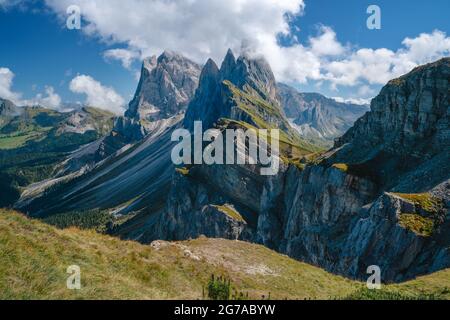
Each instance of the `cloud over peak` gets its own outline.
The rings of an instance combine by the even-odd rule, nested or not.
[[[2,67],[0,67],[0,98],[2,98],[10,100],[14,102],[14,103],[18,103],[20,99],[21,95],[17,93],[12,90],[12,86],[14,77],[14,73],[8,68]]]
[[[361,48],[356,44],[341,42],[338,35],[330,26],[320,25],[317,34],[308,37],[299,31],[300,26],[289,24],[289,18],[309,13],[303,0],[154,0],[150,1],[134,0],[44,0],[48,7],[64,20],[68,17],[66,11],[71,4],[79,6],[83,17],[82,30],[86,35],[95,37],[106,43],[118,46],[102,53],[106,60],[118,60],[126,69],[132,69],[132,63],[145,57],[159,54],[166,49],[177,51],[199,63],[204,63],[209,57],[220,62],[229,47],[237,53],[244,48],[256,54],[264,55],[270,64],[278,81],[300,84],[317,85],[332,91],[345,91],[354,93],[354,98],[367,98],[388,81],[409,71],[416,66],[450,54],[450,39],[445,32],[437,30],[404,39],[395,50],[381,47]],[[0,0],[0,3],[13,3],[20,0]],[[280,44],[280,38],[288,39],[287,44]]]
[[[104,86],[99,82],[90,76],[88,75],[79,75],[71,80],[69,87],[72,92],[80,94],[84,94],[86,97],[85,104],[91,106],[106,110],[113,112],[117,114],[122,114],[124,111],[125,100],[118,94],[116,92],[113,88]]]
[[[2,98],[10,100],[17,105],[41,105],[45,107],[56,109],[60,107],[61,103],[61,99],[59,95],[55,92],[53,87],[49,86],[45,86],[45,93],[38,93],[34,98],[30,99],[23,99],[22,93],[13,91],[13,85],[14,73],[8,68],[0,67],[0,98]]]
[[[86,25],[82,28],[86,34],[99,37],[110,43],[126,44],[126,48],[108,50],[104,54],[105,58],[119,60],[125,68],[129,68],[133,60],[160,53],[165,49],[178,51],[202,64],[209,58],[220,61],[229,47],[238,53],[244,42],[246,47],[250,46],[253,52],[264,55],[271,65],[278,80],[301,83],[322,81],[334,89],[340,86],[380,85],[418,65],[450,54],[450,38],[443,32],[437,30],[429,34],[425,33],[413,38],[405,38],[400,49],[395,51],[384,48],[365,48],[355,49],[354,45],[341,44],[334,30],[326,26],[321,26],[317,35],[300,42],[287,21],[287,17],[305,14],[304,0],[189,0],[156,0],[150,1],[130,0],[125,2],[120,0],[46,0],[47,5],[64,18],[67,6],[74,4],[80,6]],[[290,39],[290,46],[282,46],[279,42],[280,34]]]

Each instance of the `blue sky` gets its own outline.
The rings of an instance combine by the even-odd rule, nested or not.
[[[109,108],[108,104],[118,104],[129,101],[136,87],[141,58],[151,54],[157,54],[165,48],[180,51],[200,63],[210,56],[219,61],[228,46],[239,52],[242,40],[248,41],[259,52],[267,57],[279,79],[289,83],[304,91],[318,91],[328,96],[364,100],[374,96],[386,80],[405,72],[415,65],[449,54],[450,40],[447,34],[450,29],[450,0],[419,1],[408,0],[347,0],[343,1],[323,0],[282,0],[278,6],[271,0],[233,0],[240,10],[229,9],[224,0],[197,0],[198,4],[187,5],[179,0],[174,0],[171,8],[152,7],[152,3],[138,0],[120,1],[96,1],[95,7],[84,0],[62,1],[37,1],[0,0],[0,67],[5,78],[0,80],[0,90],[22,101],[44,98],[49,87],[64,101],[77,101],[104,104],[103,108]],[[65,27],[66,7],[73,3],[79,5],[83,15],[82,30],[69,30]],[[369,30],[366,25],[367,16],[366,9],[371,3],[381,7],[381,30]],[[114,54],[108,60],[104,56],[106,51],[119,48],[132,55],[133,61],[129,66]],[[124,99],[98,99],[92,95],[108,95],[112,90]],[[87,76],[78,80],[78,89],[70,88],[71,81],[79,75]],[[280,42],[272,41],[279,32],[287,33]],[[289,17],[289,30],[285,29],[285,18]],[[408,45],[402,44],[406,37],[412,39]],[[386,51],[372,51],[382,48]]]

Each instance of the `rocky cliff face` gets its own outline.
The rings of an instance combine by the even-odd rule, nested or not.
[[[348,150],[361,149],[361,152],[353,152],[345,157],[344,153],[348,152],[341,151],[342,157],[354,161],[364,161],[372,155],[365,152],[369,149],[382,150],[397,154],[403,154],[410,153],[422,156],[432,156],[450,147],[449,114],[450,95],[449,91],[450,73],[450,58],[445,58],[437,62],[419,67],[404,76],[389,82],[371,104],[371,111],[361,118],[355,124],[336,144],[336,148],[349,144]]]
[[[14,114],[18,111],[17,108],[14,103],[8,100],[0,98],[0,116],[9,116]]]
[[[97,161],[104,159],[128,144],[139,142],[154,131],[163,126],[172,119],[177,117],[186,110],[187,106],[193,97],[199,81],[201,66],[177,53],[165,50],[159,57],[154,56],[144,60],[141,70],[140,80],[135,95],[123,117],[116,118],[111,134],[102,141],[96,156]]]
[[[337,143],[335,148],[314,161],[301,166],[287,162],[282,164],[279,175],[262,178],[252,166],[197,166],[175,173],[167,206],[157,223],[157,233],[150,236],[172,240],[179,240],[204,234],[208,236],[238,238],[258,242],[291,256],[323,267],[330,271],[354,278],[365,279],[367,267],[377,265],[381,268],[383,281],[400,281],[450,266],[449,209],[449,187],[448,152],[442,149],[448,142],[443,139],[448,131],[448,87],[447,59],[415,70],[406,76],[387,85],[372,104],[372,111],[365,116]],[[232,208],[237,213],[227,220],[210,212],[211,207]],[[399,166],[408,148],[420,160]],[[418,175],[431,177],[426,184],[418,185],[409,182]],[[434,144],[427,149],[412,149],[411,141]],[[215,80],[220,71],[210,63],[208,74]],[[400,89],[390,87],[400,82],[413,86]],[[408,186],[406,193],[396,193],[399,184]],[[387,168],[391,178],[382,180]],[[433,92],[431,100],[426,98],[429,90]],[[407,115],[411,105],[416,113]]]
[[[6,123],[8,119],[18,114],[20,110],[16,107],[14,103],[8,100],[0,98],[0,126],[2,126]]]
[[[229,50],[220,68],[210,58],[201,73],[199,86],[194,98],[188,108],[184,122],[186,128],[192,129],[194,121],[202,121],[204,128],[210,128],[217,124],[219,119],[229,119],[248,123],[258,128],[276,127],[282,129],[291,139],[299,139],[298,135],[289,124],[282,111],[278,97],[275,78],[268,63],[262,58],[252,58],[245,54],[236,59],[233,53]]]
[[[331,147],[335,139],[343,135],[348,129],[352,127],[356,120],[369,111],[368,107],[360,105],[341,103],[317,93],[299,93],[296,89],[279,82],[278,88],[282,106],[287,116],[293,124],[294,128],[298,130],[301,136],[315,143],[320,144],[326,147]]]
[[[169,118],[186,109],[188,104],[192,98],[197,87],[200,74],[201,66],[177,53],[166,51],[157,58],[153,57],[144,60],[141,72],[141,76],[137,90],[133,100],[129,103],[129,108],[126,113],[126,117],[141,120],[154,121]]]
[[[427,191],[449,177],[450,123],[449,107],[450,103],[449,85],[450,81],[450,58],[445,58],[439,61],[419,67],[404,76],[389,82],[372,102],[371,111],[356,122],[354,127],[336,142],[335,148],[336,152],[330,157],[330,161],[352,164],[358,164],[373,172],[386,187],[406,192]]]

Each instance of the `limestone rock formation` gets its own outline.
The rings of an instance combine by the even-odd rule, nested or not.
[[[153,121],[170,118],[186,108],[192,98],[197,87],[200,74],[201,66],[181,55],[170,51],[164,51],[158,58],[154,57],[148,58],[144,60],[141,72],[141,76],[137,90],[133,99],[130,103],[126,113],[126,117],[140,120]]]
[[[0,98],[0,116],[9,116],[13,115],[18,112],[17,108],[14,103],[9,100]]]

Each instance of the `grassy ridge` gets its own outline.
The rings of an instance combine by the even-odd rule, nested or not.
[[[316,267],[296,261],[261,246],[238,241],[202,238],[190,241],[176,243],[158,242],[153,246],[143,245],[106,236],[87,230],[70,229],[60,230],[12,211],[0,210],[0,299],[202,299],[202,292],[212,274],[223,275],[231,280],[237,290],[248,293],[250,298],[258,299],[269,294],[274,299],[332,299],[336,298],[353,299],[421,299],[450,298],[450,269],[398,285],[384,286],[384,290],[375,292],[364,290],[361,283],[330,274]],[[71,265],[81,266],[81,290],[67,290],[66,285],[66,268]]]
[[[358,285],[354,282],[328,273],[318,268],[301,263],[276,253],[262,246],[242,242],[214,239],[200,239],[174,244],[163,243],[159,249],[102,235],[92,231],[73,229],[60,230],[35,220],[29,219],[20,214],[0,209],[0,299],[193,299],[201,299],[203,289],[212,274],[228,276],[240,291],[249,292],[249,296],[258,299],[270,292],[272,298],[279,299],[327,298],[333,296],[350,294]],[[80,265],[82,288],[79,292],[66,289],[66,268],[71,265]]]

